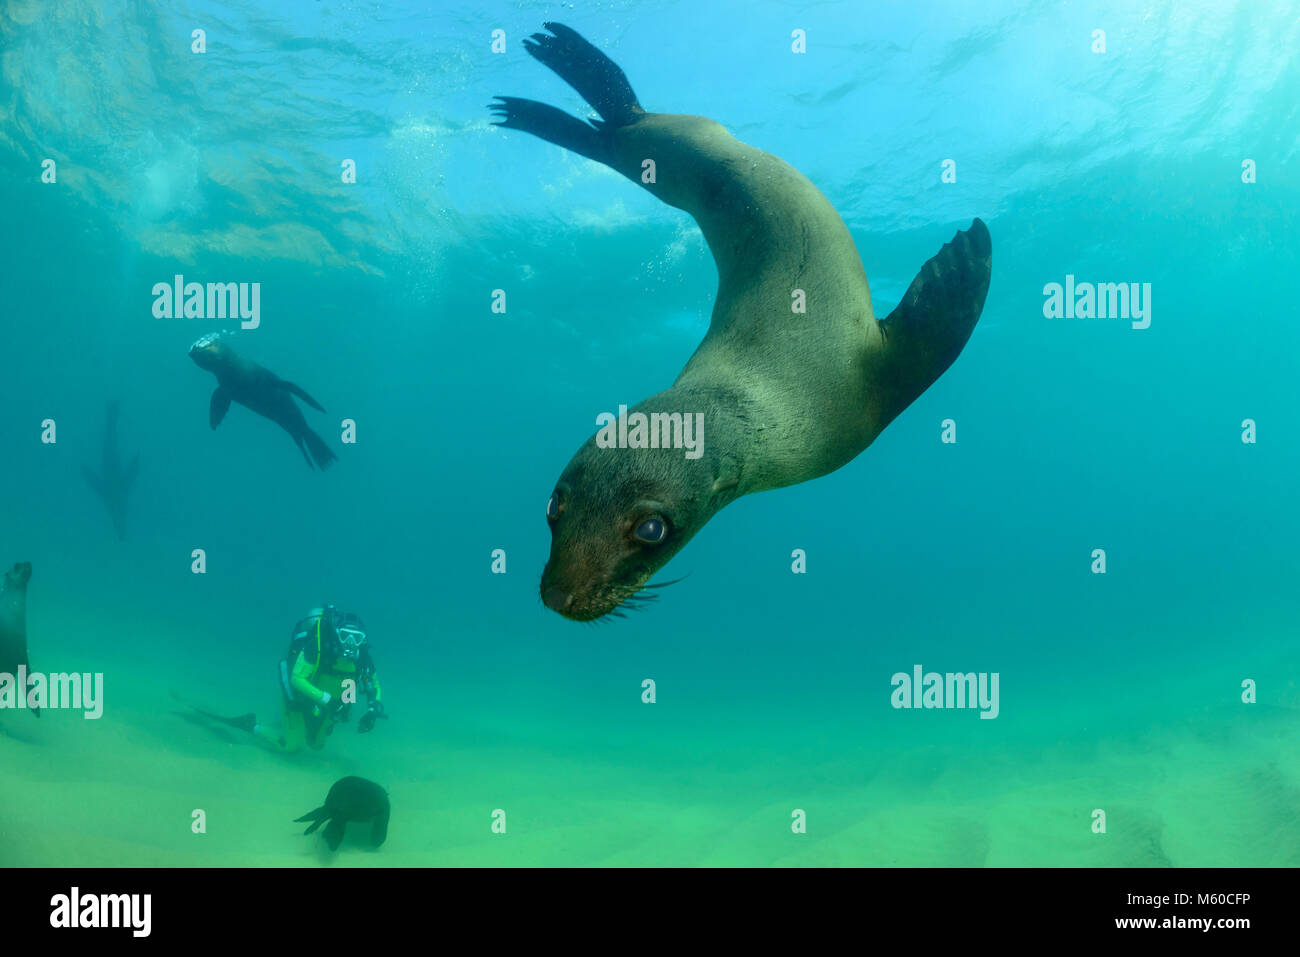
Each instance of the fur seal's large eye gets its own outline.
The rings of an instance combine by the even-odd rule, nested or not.
[[[644,543],[655,545],[662,543],[668,535],[668,527],[666,521],[658,516],[653,516],[639,523],[633,534],[635,538]]]
[[[559,490],[553,492],[546,506],[546,516],[549,521],[554,521],[558,518],[559,512]]]

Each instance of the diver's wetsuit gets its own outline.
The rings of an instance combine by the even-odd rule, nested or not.
[[[356,691],[365,693],[371,706],[381,701],[381,690],[367,644],[354,660],[343,656],[332,640],[331,629],[321,629],[319,615],[301,621],[295,628],[289,657],[280,662],[282,701],[282,725],[278,733],[256,723],[252,730],[257,736],[279,751],[294,752],[306,744],[317,751],[322,748],[335,723],[337,704],[343,693],[343,682],[349,678],[356,682]]]

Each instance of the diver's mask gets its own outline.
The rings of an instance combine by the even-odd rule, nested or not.
[[[351,624],[340,624],[337,628],[336,633],[341,653],[345,658],[354,659],[358,657],[367,640],[366,632]]]

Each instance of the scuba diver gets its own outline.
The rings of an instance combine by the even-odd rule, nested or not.
[[[368,708],[357,723],[360,734],[372,731],[378,718],[387,718],[381,699],[381,689],[375,671],[364,626],[355,614],[341,612],[333,605],[313,609],[294,627],[287,655],[278,663],[282,704],[282,721],[278,732],[258,723],[255,713],[229,718],[196,709],[206,717],[252,733],[274,749],[290,753],[298,751],[304,743],[315,750],[321,749],[336,724],[346,722],[358,691],[367,694]]]

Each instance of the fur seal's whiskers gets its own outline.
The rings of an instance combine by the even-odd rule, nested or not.
[[[690,575],[688,574],[676,579],[655,583],[649,583],[641,586],[642,589],[657,588],[663,588],[683,581]]]

